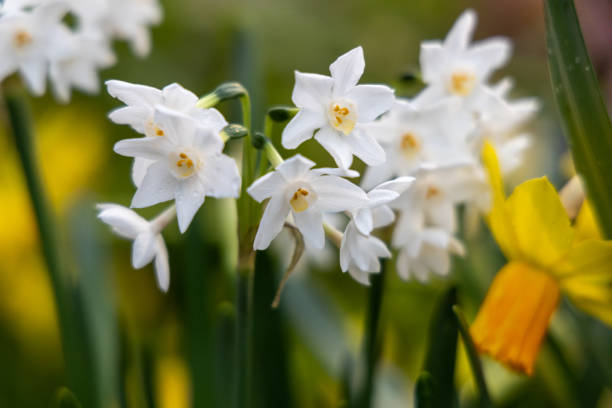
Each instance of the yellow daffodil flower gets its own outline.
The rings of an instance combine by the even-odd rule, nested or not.
[[[584,205],[574,227],[563,207],[556,191],[546,177],[529,180],[519,185],[509,197],[505,197],[497,156],[491,145],[484,145],[483,159],[488,171],[492,190],[492,207],[487,219],[490,230],[508,261],[496,276],[471,328],[474,343],[478,349],[517,371],[531,375],[538,352],[552,316],[558,305],[561,294],[565,295],[578,307],[612,326],[612,241],[604,241],[598,235],[596,225],[588,204]]]

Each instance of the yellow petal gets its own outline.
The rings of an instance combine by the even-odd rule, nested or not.
[[[513,228],[506,210],[504,188],[498,159],[494,147],[487,141],[482,149],[482,159],[488,174],[489,183],[491,187],[491,209],[487,217],[487,222],[492,233],[497,243],[507,259],[514,259],[518,257],[518,248],[516,245],[516,239],[514,235]]]
[[[581,207],[575,223],[576,234],[575,239],[577,241],[582,241],[590,238],[597,239],[602,239],[602,235],[600,230],[591,205],[588,200],[585,200]]]
[[[546,178],[541,178],[529,180],[516,187],[513,193],[506,202],[506,210],[511,221],[520,259],[546,269],[553,265],[566,255],[572,243],[574,232],[564,208],[555,189]]]
[[[608,324],[612,325],[612,241],[606,241],[590,239],[579,243],[573,247],[564,259],[555,266],[553,271],[559,280],[562,290],[576,306],[600,319]]]
[[[553,276],[524,262],[513,261],[506,265],[496,276],[470,330],[475,345],[480,352],[485,353],[513,369],[531,375],[543,339],[547,331],[550,319],[556,309],[560,295],[559,285]]]

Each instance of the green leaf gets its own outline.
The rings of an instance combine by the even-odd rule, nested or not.
[[[432,376],[428,372],[424,371],[419,376],[416,383],[415,388],[415,399],[414,404],[415,408],[431,408],[435,406],[433,401],[434,395],[435,382]]]
[[[457,320],[459,331],[465,346],[472,371],[475,381],[480,393],[480,406],[484,407],[488,407],[492,406],[480,359],[477,351],[472,340],[466,320],[460,308],[455,305],[452,308]]]
[[[577,17],[573,0],[545,0],[549,69],[557,108],[562,120],[564,131],[570,143],[576,168],[585,181],[588,195],[594,206],[604,233],[608,238],[612,238],[612,148],[612,127],[593,67],[587,52]]]
[[[424,368],[433,378],[433,393],[430,406],[444,408],[456,406],[456,395],[454,385],[454,378],[458,333],[458,325],[452,308],[457,302],[456,287],[452,286],[445,291],[438,303],[431,320],[429,334],[429,343]]]

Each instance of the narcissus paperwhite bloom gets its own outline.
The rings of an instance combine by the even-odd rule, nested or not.
[[[0,81],[18,70],[30,91],[37,96],[44,94],[46,86],[46,77],[48,72],[50,59],[60,59],[70,54],[72,45],[70,30],[61,22],[69,8],[63,3],[49,3],[35,8],[31,11],[13,10],[0,15]]]
[[[316,164],[300,155],[296,155],[277,166],[275,170],[256,180],[246,191],[258,202],[270,198],[265,209],[254,242],[254,250],[265,250],[281,230],[287,218],[291,214],[296,225],[304,237],[306,244],[315,248],[323,248],[324,242],[323,213],[349,211],[362,206],[368,199],[366,193],[358,186],[338,176],[326,174],[336,169],[310,169]]]
[[[382,146],[386,153],[387,160],[383,164],[368,167],[361,185],[367,189],[393,177],[413,175],[423,164],[442,166],[463,163],[475,162],[467,140],[475,126],[472,116],[461,108],[461,100],[451,97],[442,99],[433,103],[422,104],[417,97],[414,101],[398,100],[389,113],[380,120],[368,125],[366,129]]]
[[[391,108],[394,101],[393,89],[382,85],[356,85],[364,72],[365,64],[362,47],[358,47],[343,55],[330,65],[331,77],[317,74],[295,72],[295,85],[291,99],[300,110],[285,128],[282,137],[282,143],[285,148],[294,149],[313,136],[332,156],[339,167],[349,168],[353,159],[353,154],[369,165],[382,164],[385,160],[385,154],[375,139],[363,130],[363,124],[371,122]]]
[[[118,108],[109,114],[109,118],[115,123],[130,125],[133,129],[147,137],[164,137],[165,133],[155,121],[155,106],[161,106],[191,117],[197,122],[198,126],[209,128],[217,135],[227,125],[227,121],[219,111],[213,108],[205,109],[195,107],[199,99],[195,94],[176,83],[170,84],[161,90],[148,86],[116,80],[110,80],[106,83],[109,94],[125,103],[125,107]],[[132,174],[133,180],[136,186],[140,185],[151,162],[147,159],[140,157],[135,159]]]
[[[435,100],[452,95],[465,98],[467,103],[470,98],[479,93],[493,71],[502,66],[507,62],[511,54],[512,47],[510,41],[504,38],[490,38],[470,45],[471,38],[476,24],[476,13],[472,10],[466,10],[457,20],[446,37],[444,41],[426,41],[421,44],[420,61],[423,80],[428,86],[424,92],[428,100]]]
[[[195,214],[203,203],[206,195],[218,198],[238,197],[240,188],[240,177],[236,163],[231,157],[222,154],[224,143],[212,128],[200,126],[192,117],[157,105],[153,118],[163,136],[150,136],[119,141],[115,146],[115,151],[124,156],[147,159],[152,161],[132,200],[132,207],[141,208],[174,199],[176,203],[179,228],[182,233],[186,230]]]
[[[555,189],[545,177],[529,180],[516,187],[510,198],[505,197],[499,164],[492,146],[488,143],[483,150],[484,161],[487,167],[492,191],[492,206],[486,221],[494,237],[509,262],[496,275],[470,330],[474,343],[478,350],[489,355],[513,369],[526,374],[532,374],[537,356],[552,316],[557,308],[561,295],[565,294],[577,307],[611,325],[612,323],[612,241],[605,241],[592,234],[585,234],[581,231],[582,221],[573,226]]]
[[[389,258],[391,255],[385,243],[378,238],[370,235],[373,229],[386,226],[394,222],[395,216],[388,204],[398,198],[415,180],[411,177],[402,177],[384,183],[368,192],[368,201],[359,208],[351,211],[351,219],[344,232],[340,248],[340,265],[343,272],[348,272],[354,279],[363,284],[369,285],[369,274],[380,272],[380,263],[379,258]]]
[[[155,270],[158,287],[164,292],[168,291],[170,280],[168,254],[161,232],[175,216],[175,210],[173,206],[151,221],[146,220],[132,210],[123,206],[115,204],[98,204],[99,213],[98,217],[105,223],[112,227],[113,232],[122,237],[133,240],[132,253],[132,264],[135,269],[139,269],[154,261]]]

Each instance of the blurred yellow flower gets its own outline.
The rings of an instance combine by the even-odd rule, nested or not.
[[[474,343],[481,352],[486,353],[513,369],[528,374],[532,374],[535,361],[551,317],[557,307],[561,294],[568,296],[576,306],[612,325],[612,241],[604,241],[593,232],[596,225],[587,203],[584,207],[576,226],[572,226],[556,191],[545,177],[526,181],[517,187],[509,198],[505,197],[497,158],[492,145],[486,145],[483,150],[483,160],[488,170],[492,191],[492,208],[487,218],[489,227],[495,239],[509,262],[500,271],[495,278],[471,328]]]
[[[40,254],[36,227],[22,171],[10,139],[6,133],[0,133],[0,145],[5,153],[0,164],[0,181],[2,185],[0,196],[0,213],[4,214],[0,231],[0,311],[12,324],[19,339],[28,346],[30,350],[40,352],[43,357],[50,355],[48,347],[59,347],[53,298],[44,266]],[[64,213],[78,193],[90,186],[93,179],[105,159],[104,136],[100,119],[84,110],[70,110],[63,107],[45,113],[38,122],[36,137],[38,161],[50,200],[59,216]],[[39,343],[42,337],[52,342],[41,348]]]

